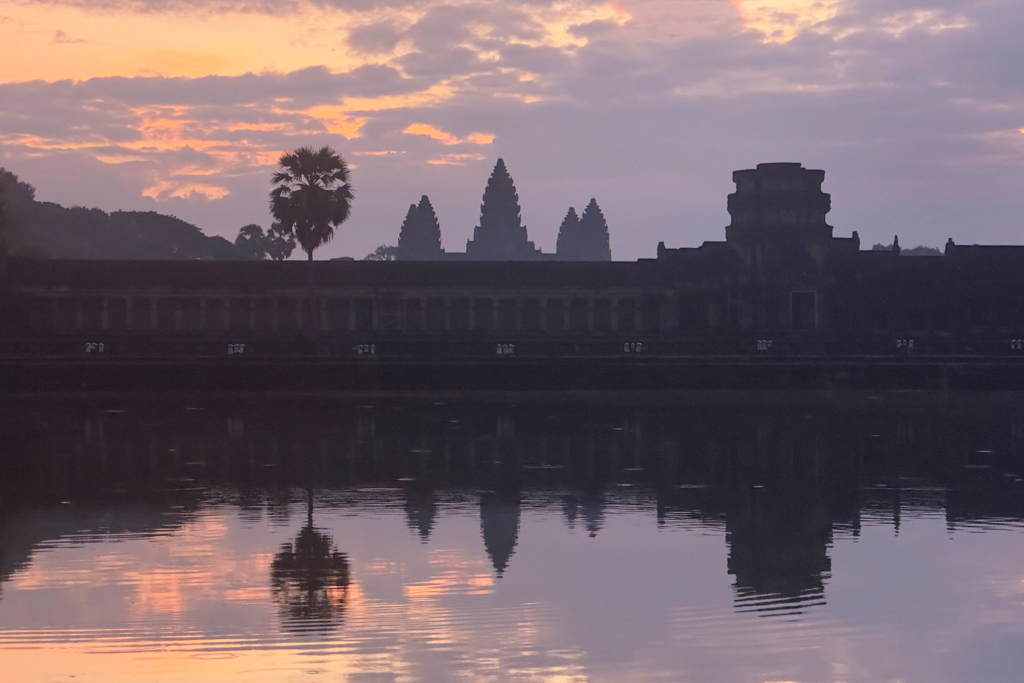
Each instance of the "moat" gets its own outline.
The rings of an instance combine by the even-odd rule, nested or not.
[[[682,393],[425,394],[334,397],[229,395],[182,398],[142,394],[6,397],[0,424],[0,662],[21,681],[263,681],[618,681],[1016,681],[1024,659],[1024,396],[1016,394],[803,392]]]

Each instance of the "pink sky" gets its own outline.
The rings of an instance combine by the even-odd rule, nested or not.
[[[958,242],[1021,243],[1024,230],[1024,3],[1020,0],[564,0],[438,2],[413,0],[0,0],[0,164],[36,186],[40,199],[79,205],[161,211],[231,238],[244,223],[269,224],[266,198],[273,164],[282,151],[308,144],[333,144],[352,164],[357,197],[352,218],[318,257],[365,255],[380,243],[394,243],[408,204],[429,193],[440,219],[445,248],[461,252],[476,223],[483,186],[497,157],[504,157],[516,181],[530,238],[550,252],[564,211],[596,197],[609,221],[615,258],[651,257],[658,240],[677,247],[722,238],[732,171],[768,161],[794,161],[825,170],[837,236],[858,230],[864,242],[941,245],[950,236]]]

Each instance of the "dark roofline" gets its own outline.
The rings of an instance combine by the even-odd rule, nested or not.
[[[502,288],[640,286],[656,282],[663,269],[655,262],[560,262],[400,261],[384,262],[362,261],[210,261],[46,260],[11,258],[3,277],[7,284],[18,286],[107,288],[130,287],[187,289],[214,288],[268,289],[307,287],[313,284],[319,287],[485,287]]]

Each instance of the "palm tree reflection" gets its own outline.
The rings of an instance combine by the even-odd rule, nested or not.
[[[275,600],[279,605],[285,628],[291,630],[329,630],[342,621],[350,578],[350,569],[347,555],[338,551],[331,536],[313,526],[312,511],[312,491],[309,490],[307,525],[301,530],[293,543],[285,543],[274,557],[271,568],[271,577]]]

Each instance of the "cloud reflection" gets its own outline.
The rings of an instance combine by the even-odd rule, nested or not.
[[[815,397],[787,408],[746,395],[733,407],[630,398],[608,405],[433,403],[412,399],[368,405],[313,401],[295,412],[278,402],[246,406],[212,402],[199,412],[159,400],[110,415],[89,404],[47,403],[44,426],[32,417],[39,409],[19,404],[0,412],[0,428],[13,451],[0,450],[0,496],[19,505],[0,516],[0,577],[8,577],[0,606],[0,659],[26,681],[89,671],[105,683],[136,680],[199,681],[237,676],[260,681],[330,678],[545,680],[620,679],[726,681],[888,680],[910,676],[939,683],[1015,680],[1021,660],[1017,625],[1022,621],[1022,434],[1018,400],[984,397]],[[157,497],[174,483],[202,500],[189,506],[124,502],[124,496]],[[297,495],[310,476],[318,483],[316,526]]]

